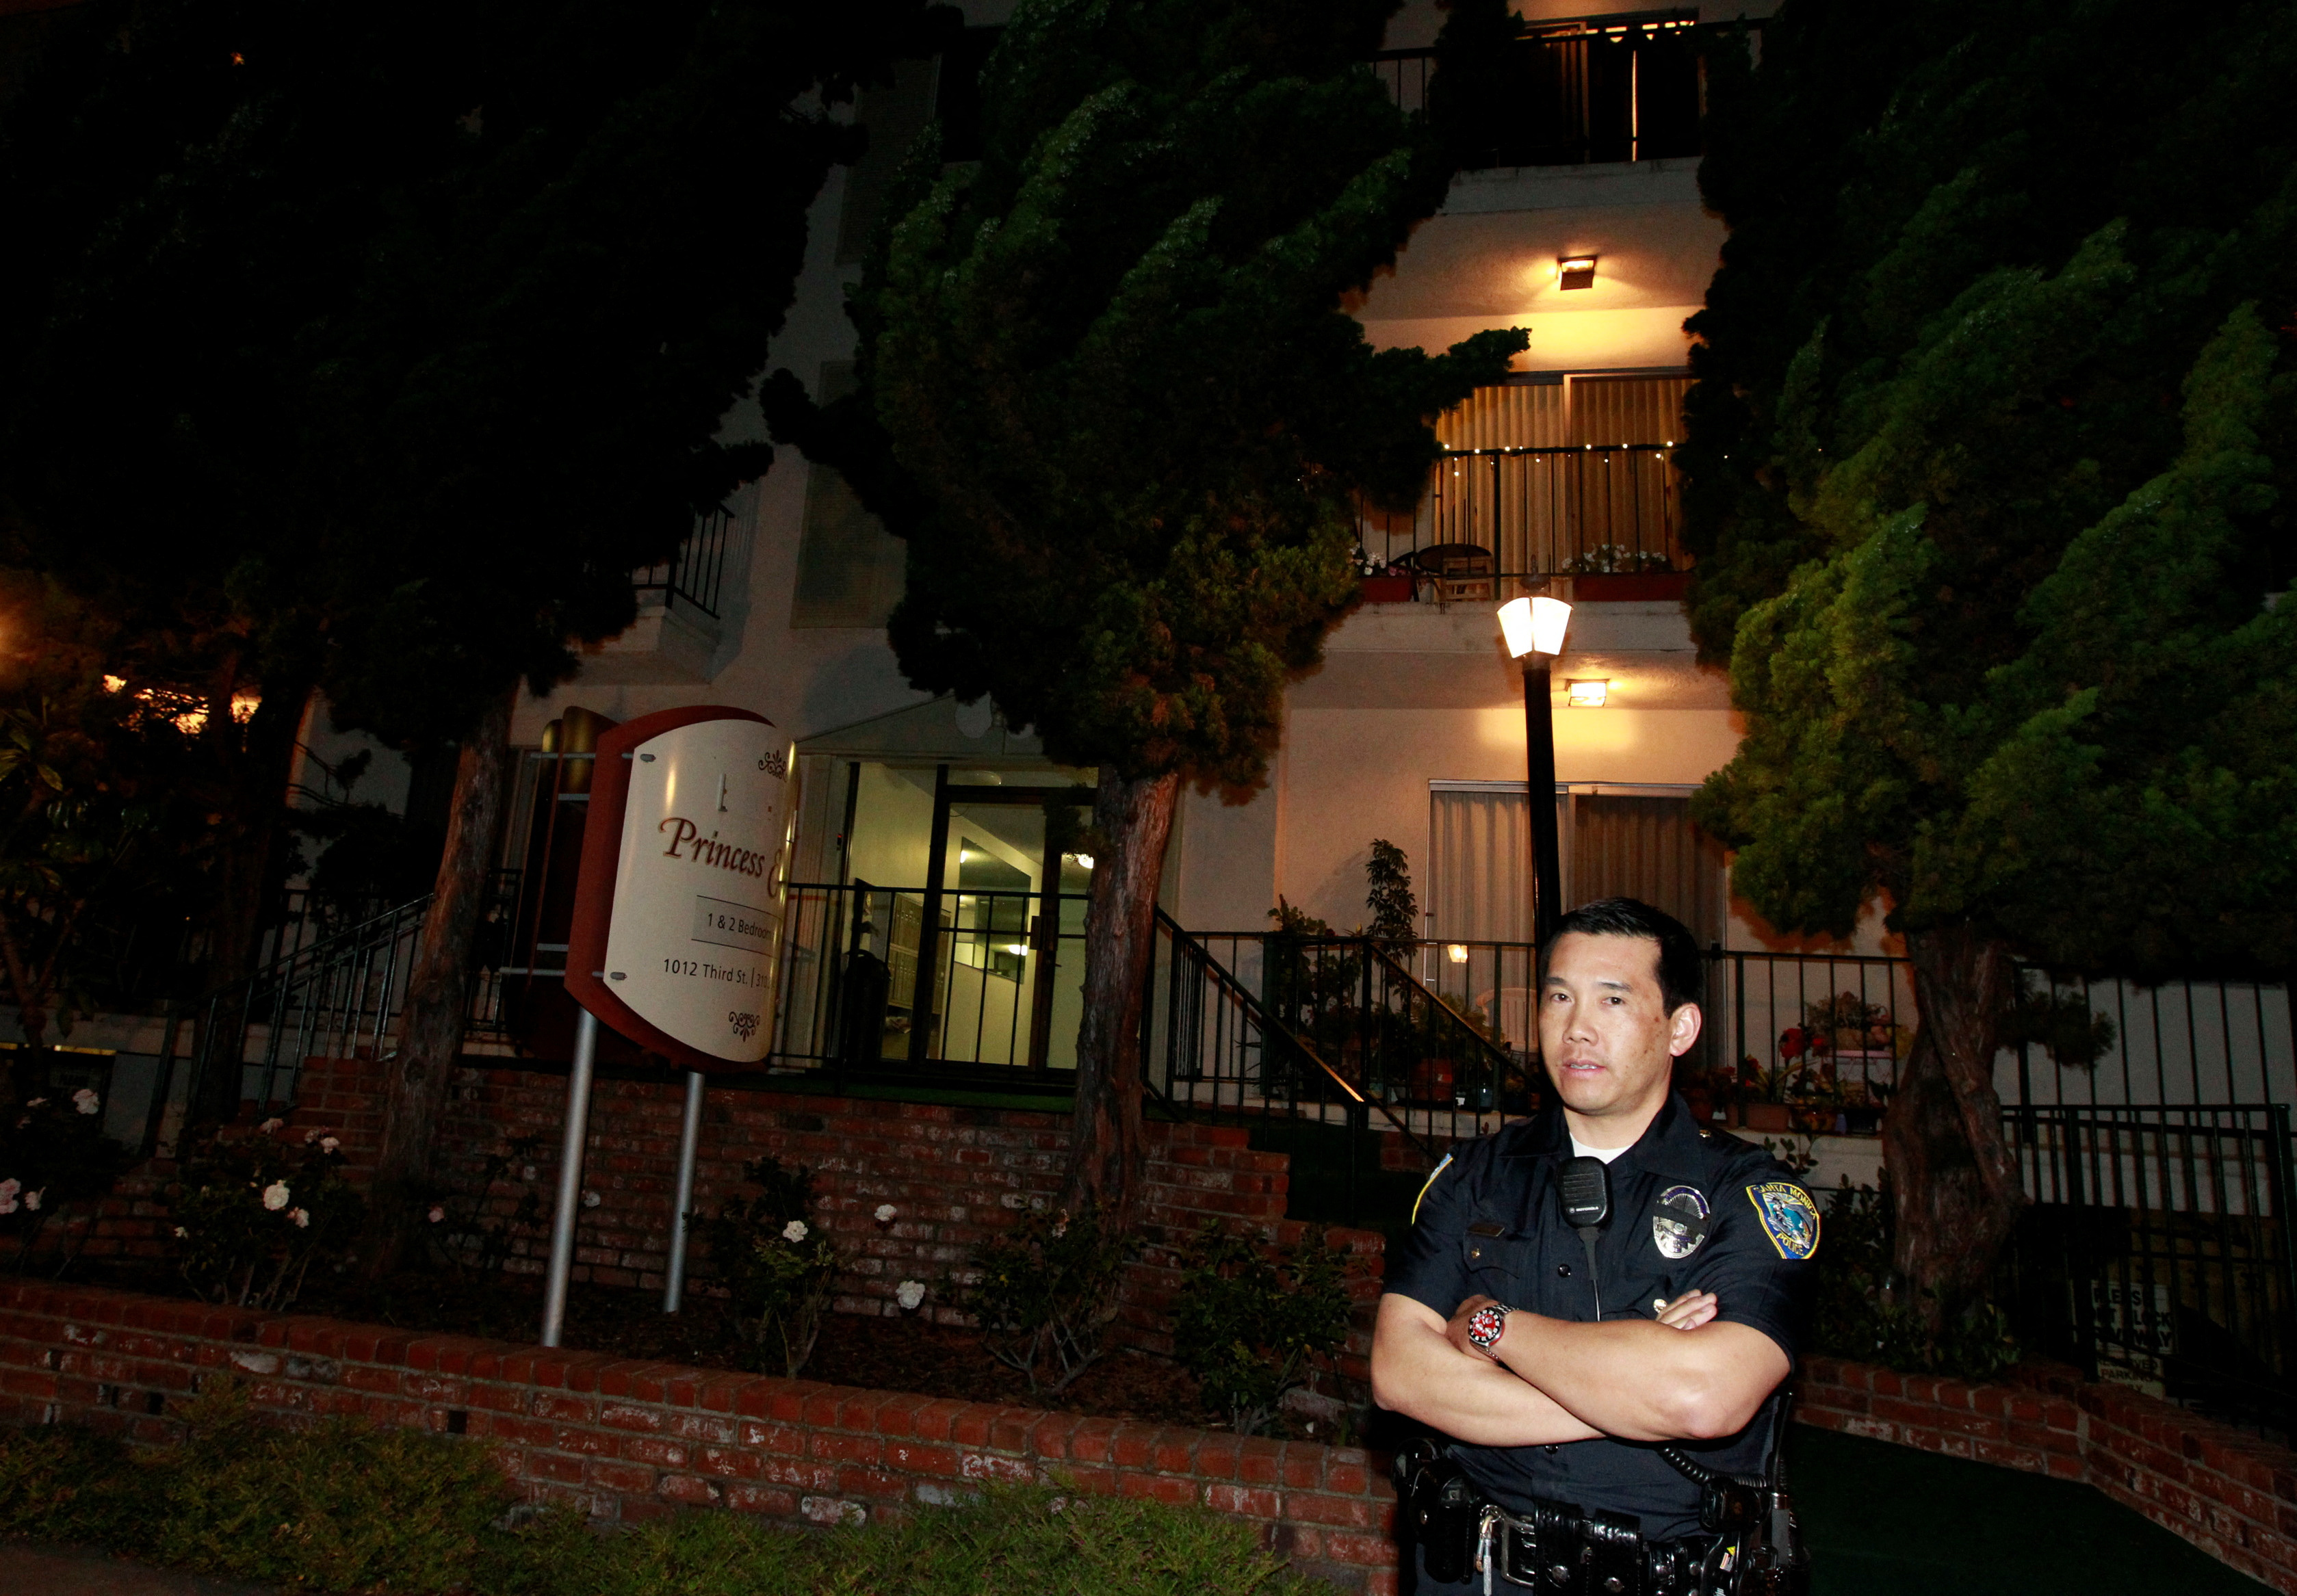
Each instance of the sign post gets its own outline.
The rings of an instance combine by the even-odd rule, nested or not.
[[[783,911],[785,851],[793,814],[787,790],[794,751],[789,738],[762,717],[740,709],[702,707],[659,712],[612,728],[599,738],[566,961],[566,990],[580,1008],[547,1283],[543,1345],[557,1346],[572,1257],[597,1024],[602,1023],[687,1074],[664,1312],[679,1310],[689,1210],[706,1073],[756,1067],[770,1049]]]

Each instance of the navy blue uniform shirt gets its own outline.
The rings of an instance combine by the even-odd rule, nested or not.
[[[1656,1304],[1695,1289],[1717,1294],[1718,1320],[1754,1327],[1795,1360],[1806,1325],[1819,1217],[1805,1187],[1768,1152],[1718,1131],[1701,1131],[1679,1097],[1671,1097],[1639,1140],[1609,1164],[1612,1213],[1597,1245],[1600,1280],[1589,1280],[1584,1243],[1562,1216],[1555,1188],[1558,1169],[1573,1153],[1560,1107],[1459,1147],[1423,1189],[1407,1241],[1387,1268],[1386,1289],[1414,1299],[1449,1320],[1463,1300],[1477,1294],[1551,1318],[1580,1321],[1601,1319],[1656,1318]],[[1454,1444],[1462,1468],[1493,1501],[1520,1513],[1533,1499],[1637,1515],[1644,1535],[1663,1540],[1697,1533],[1700,1490],[1649,1444],[1603,1438],[1550,1446],[1494,1447]],[[1681,1452],[1708,1467],[1749,1475],[1765,1473],[1774,1416],[1784,1400],[1783,1381],[1745,1430],[1720,1441],[1675,1443]]]

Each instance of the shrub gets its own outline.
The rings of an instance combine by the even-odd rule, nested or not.
[[[416,1432],[379,1432],[346,1420],[303,1431],[272,1430],[252,1420],[235,1387],[224,1381],[190,1409],[191,1434],[182,1447],[136,1457],[87,1432],[62,1427],[0,1434],[0,1534],[87,1541],[168,1563],[317,1592],[394,1592],[417,1596],[1197,1596],[1213,1591],[1246,1596],[1313,1596],[1330,1588],[1290,1573],[1247,1524],[1192,1507],[1069,1494],[1050,1485],[994,1485],[967,1501],[915,1511],[907,1520],[811,1534],[728,1511],[699,1512],[608,1536],[593,1534],[580,1510],[559,1503],[504,1528],[510,1492],[490,1454],[477,1444]]]
[[[730,1320],[745,1367],[759,1369],[774,1361],[793,1378],[810,1359],[843,1259],[813,1216],[813,1174],[803,1166],[787,1170],[770,1155],[745,1165],[745,1178],[761,1191],[747,1200],[729,1197],[704,1228],[709,1252],[731,1299]]]
[[[494,1522],[514,1501],[512,1488],[490,1451],[479,1446],[421,1431],[374,1428],[358,1420],[335,1419],[307,1430],[273,1429],[251,1414],[236,1385],[218,1380],[187,1410],[188,1438],[165,1462],[165,1510],[145,1546],[161,1561],[251,1580],[331,1591],[449,1592],[467,1584]]]
[[[1106,1329],[1116,1315],[1121,1270],[1140,1246],[1133,1237],[1105,1233],[1098,1214],[1089,1212],[1073,1218],[1065,1210],[1029,1213],[1007,1232],[979,1246],[972,1257],[972,1279],[958,1295],[958,1306],[979,1321],[985,1346],[999,1361],[1024,1373],[1031,1393],[1062,1391],[1102,1354]]]
[[[1197,1377],[1206,1404],[1239,1435],[1258,1434],[1276,1418],[1286,1394],[1304,1384],[1311,1359],[1333,1355],[1346,1341],[1350,1307],[1346,1264],[1318,1226],[1288,1246],[1271,1246],[1207,1221],[1185,1259],[1174,1323],[1174,1344],[1179,1361]]]
[[[169,1193],[179,1269],[194,1291],[206,1300],[276,1311],[292,1304],[313,1262],[330,1253],[341,1254],[359,1230],[365,1203],[342,1175],[343,1158],[331,1138],[309,1135],[299,1145],[289,1147],[278,1135],[282,1122],[272,1118],[244,1138],[225,1141],[212,1131],[194,1148]]]
[[[136,1550],[147,1504],[136,1468],[119,1442],[71,1425],[21,1431],[0,1431],[0,1534],[47,1541],[97,1543]]]
[[[1280,1558],[1259,1547],[1252,1526],[1205,1510],[1147,1501],[1072,1495],[1045,1485],[999,1485],[955,1505],[918,1510],[902,1523],[842,1528],[827,1535],[805,1534],[729,1513],[706,1512],[638,1526],[625,1535],[558,1543],[548,1585],[523,1585],[520,1596],[1310,1596],[1330,1588],[1288,1572]]]
[[[1894,1216],[1888,1189],[1852,1188],[1846,1178],[1826,1204],[1824,1245],[1817,1255],[1812,1350],[1912,1373],[1935,1374],[1977,1381],[1988,1380],[2019,1361],[2021,1353],[2005,1312],[1990,1301],[1980,1300],[1931,1329],[1932,1317],[1894,1269]]]
[[[511,1139],[486,1156],[474,1196],[440,1185],[417,1187],[409,1198],[416,1216],[414,1230],[424,1238],[432,1263],[465,1279],[493,1280],[500,1275],[521,1233],[538,1238],[547,1232],[548,1222],[540,1185],[529,1161],[536,1156],[541,1139],[529,1137]],[[518,1201],[506,1215],[496,1215],[491,1209],[496,1189],[515,1165],[521,1168]]]
[[[12,1114],[0,1117],[0,1233],[15,1238],[14,1266],[26,1267],[40,1235],[50,1222],[76,1205],[92,1204],[109,1192],[133,1158],[127,1149],[103,1133],[102,1098],[92,1090],[31,1097]]]

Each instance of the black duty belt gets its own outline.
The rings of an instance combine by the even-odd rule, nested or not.
[[[1708,1503],[1716,1533],[1668,1541],[1648,1540],[1633,1516],[1535,1501],[1527,1513],[1511,1512],[1487,1500],[1452,1458],[1423,1440],[1397,1457],[1395,1468],[1407,1528],[1430,1578],[1445,1584],[1474,1578],[1486,1591],[1533,1590],[1552,1596],[1745,1596],[1750,1592],[1796,1593],[1807,1589],[1807,1567],[1790,1525],[1765,1523],[1765,1504],[1750,1494],[1726,1502],[1718,1493]],[[1782,1493],[1775,1511],[1787,1516]]]

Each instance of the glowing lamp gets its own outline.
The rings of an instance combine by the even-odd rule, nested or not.
[[[1573,708],[1601,708],[1607,702],[1608,679],[1575,679],[1568,682],[1568,704]]]
[[[1560,258],[1556,261],[1560,288],[1566,291],[1592,288],[1594,279],[1598,257],[1592,255]]]
[[[1499,615],[1510,655],[1519,659],[1533,652],[1552,655],[1561,653],[1572,608],[1563,601],[1546,596],[1519,597],[1500,606]]]
[[[1446,946],[1446,955],[1449,962],[1457,965],[1463,965],[1469,962],[1470,950],[1466,944],[1453,943]]]

